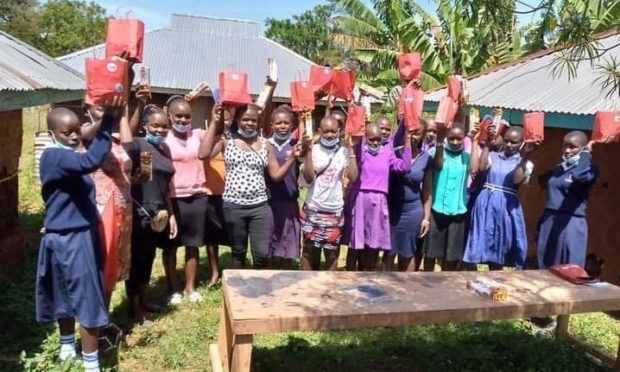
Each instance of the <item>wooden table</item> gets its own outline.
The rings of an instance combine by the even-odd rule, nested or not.
[[[620,310],[620,287],[612,286],[593,287],[571,284],[546,271],[446,272],[419,273],[274,271],[226,270],[223,276],[224,299],[217,345],[210,346],[213,371],[229,370],[234,372],[250,370],[253,335],[280,332],[382,327],[395,327],[419,324],[486,321],[504,319],[512,319],[558,315],[558,335],[567,336],[569,315],[575,313]],[[508,287],[509,297],[506,302],[495,302],[480,297],[466,289],[467,280],[487,275]],[[616,368],[620,371],[620,364],[616,363]]]

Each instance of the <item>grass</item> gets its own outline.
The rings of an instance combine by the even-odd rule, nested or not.
[[[276,334],[256,337],[252,365],[254,371],[340,371],[344,370],[375,371],[603,371],[609,370],[580,347],[570,343],[535,336],[528,321],[498,321],[496,322],[341,331]],[[104,355],[104,368],[113,371],[210,371],[208,344],[215,342],[222,298],[221,289],[207,290],[204,286],[207,280],[207,267],[203,262],[200,272],[200,291],[206,300],[200,304],[185,304],[157,318],[151,327],[136,327],[121,345],[118,351]],[[0,370],[79,371],[81,367],[74,365],[59,365],[55,363],[58,347],[58,336],[54,325],[40,325],[35,322],[33,297],[36,257],[31,257],[0,283]],[[619,323],[603,313],[573,315],[570,325],[571,333],[611,354],[615,354],[620,330]],[[31,174],[26,174],[30,168],[32,152],[24,151],[20,199],[24,204],[20,210],[25,225],[35,230],[41,225],[41,208],[37,201],[38,190]],[[112,317],[118,324],[127,325],[123,283],[119,283],[112,302]],[[156,300],[164,299],[165,285],[159,255],[155,265],[150,294]],[[221,254],[223,266],[230,260],[229,251],[225,248]],[[179,250],[179,275],[181,275],[182,251]],[[25,146],[32,143],[32,139],[24,137]],[[27,135],[32,136],[32,128],[26,128]],[[17,362],[23,351],[22,363]]]

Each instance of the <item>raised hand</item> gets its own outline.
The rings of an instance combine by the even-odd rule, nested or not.
[[[539,147],[541,143],[539,142],[526,142],[521,149],[521,155],[525,157],[526,157],[530,155]]]
[[[116,95],[118,96],[114,96],[112,100],[106,100],[104,103],[104,113],[112,116],[117,117],[121,115],[124,111],[126,104],[124,97]]]
[[[135,94],[136,99],[138,99],[142,104],[146,104],[151,97],[151,92],[150,87],[142,85],[140,86],[138,86],[138,87]]]

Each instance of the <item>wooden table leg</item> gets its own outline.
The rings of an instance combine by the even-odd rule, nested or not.
[[[614,367],[614,371],[620,371],[620,345],[619,343],[617,354],[615,363]]]
[[[569,313],[564,315],[558,315],[557,320],[556,337],[561,337],[565,338],[568,334],[568,330],[570,317]]]
[[[251,359],[252,349],[253,335],[235,335],[235,339],[233,347],[232,356],[232,365],[231,372],[249,372],[251,365]]]
[[[224,299],[222,306],[218,338],[218,347],[222,365],[224,371],[230,371],[230,365],[231,359],[234,340],[234,336],[230,319],[228,313],[228,308]]]

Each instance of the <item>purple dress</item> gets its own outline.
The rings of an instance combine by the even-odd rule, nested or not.
[[[524,264],[527,252],[527,243],[526,230],[523,212],[518,197],[518,186],[513,183],[514,172],[522,159],[519,153],[509,157],[503,153],[493,152],[489,154],[491,166],[488,172],[486,182],[476,199],[471,215],[471,224],[463,261],[471,263],[484,263],[488,262],[522,268]]]
[[[272,210],[274,225],[274,230],[271,241],[270,250],[270,256],[288,259],[298,258],[300,250],[300,242],[301,226],[298,199],[299,194],[298,185],[299,170],[298,166],[293,166],[289,171],[282,181],[276,183],[267,177],[267,185],[270,197],[269,204]],[[288,141],[280,145],[271,139],[268,141],[273,145],[278,163],[281,165],[285,163],[287,159],[293,156],[294,147],[296,140]]]

